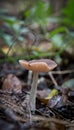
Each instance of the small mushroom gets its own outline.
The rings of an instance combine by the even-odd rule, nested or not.
[[[35,109],[36,99],[37,88],[38,74],[40,72],[48,72],[55,68],[57,65],[55,62],[49,59],[40,59],[38,60],[33,60],[29,61],[23,60],[19,60],[19,62],[23,68],[27,68],[25,69],[33,71],[33,81],[30,95],[30,103],[31,111],[33,111],[34,113]]]

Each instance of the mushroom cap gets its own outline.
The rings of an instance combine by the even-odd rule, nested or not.
[[[23,60],[19,60],[19,62],[23,68],[28,69],[26,70],[30,70],[38,72],[48,72],[55,68],[57,65],[55,62],[49,59],[41,59],[37,60],[33,60],[29,61]]]

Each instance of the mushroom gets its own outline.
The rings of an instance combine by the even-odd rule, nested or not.
[[[19,62],[23,68],[27,68],[25,69],[33,71],[33,81],[30,95],[30,103],[31,111],[35,112],[36,97],[37,88],[38,74],[40,72],[48,72],[55,68],[57,65],[55,62],[49,59],[39,59],[37,60],[33,60],[29,61],[23,60],[19,60]]]

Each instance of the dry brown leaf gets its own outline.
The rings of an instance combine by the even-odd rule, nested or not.
[[[4,81],[2,87],[2,89],[8,91],[17,93],[21,93],[22,87],[20,80],[14,75],[13,74],[9,74],[5,80]]]

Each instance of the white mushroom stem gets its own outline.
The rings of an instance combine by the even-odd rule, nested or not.
[[[31,111],[33,111],[34,113],[36,105],[36,100],[37,88],[38,76],[38,72],[33,72],[33,81],[30,95],[30,103]]]

